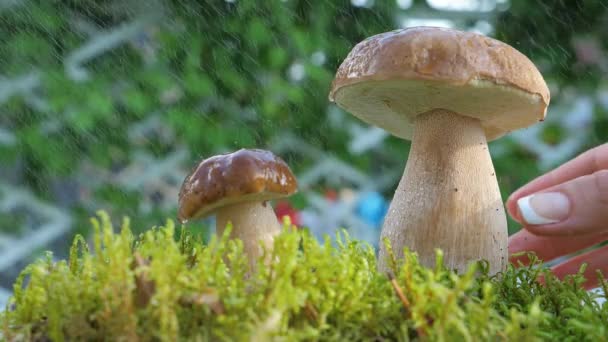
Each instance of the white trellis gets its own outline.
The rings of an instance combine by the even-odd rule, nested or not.
[[[8,215],[12,212],[19,210],[23,212],[30,217],[35,217],[39,223],[30,227],[20,227],[24,230],[18,234],[8,234],[0,231],[0,272],[4,272],[16,263],[22,260],[26,260],[38,249],[47,247],[52,242],[64,236],[69,230],[71,226],[71,218],[68,212],[63,209],[43,202],[30,192],[20,188],[16,188],[10,185],[0,183],[0,215]],[[7,289],[0,288],[0,306],[4,307],[2,300],[11,292]]]
[[[338,229],[347,228],[352,237],[372,243],[376,242],[378,235],[377,228],[372,226],[361,219],[355,214],[356,197],[341,201],[332,201],[311,190],[310,187],[323,181],[336,186],[347,184],[353,187],[356,192],[360,194],[369,191],[381,191],[393,183],[400,175],[402,170],[397,170],[375,177],[364,173],[324,151],[318,149],[290,133],[278,135],[269,145],[276,154],[285,154],[295,152],[315,161],[314,165],[297,175],[300,191],[305,197],[310,207],[302,212],[303,225],[307,226],[317,237],[322,237],[325,233],[334,236]]]

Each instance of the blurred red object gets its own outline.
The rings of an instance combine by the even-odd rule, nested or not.
[[[283,216],[288,216],[290,219],[292,224],[296,226],[300,226],[301,221],[300,220],[300,212],[293,208],[289,202],[285,201],[280,201],[276,203],[275,210],[278,219],[283,222]]]
[[[338,193],[336,190],[332,189],[327,189],[325,192],[325,197],[328,201],[335,202],[338,198]]]

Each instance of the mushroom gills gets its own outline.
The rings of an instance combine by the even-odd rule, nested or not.
[[[543,119],[546,106],[539,94],[531,94],[518,89],[488,81],[476,80],[466,84],[455,84],[438,81],[404,80],[364,81],[341,88],[336,94],[336,102],[341,106],[365,122],[382,128],[403,139],[411,140],[413,133],[413,123],[416,116],[437,108],[444,108],[476,118],[480,118],[488,141],[496,140],[507,132],[528,126]]]

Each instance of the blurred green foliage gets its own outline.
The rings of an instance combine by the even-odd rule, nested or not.
[[[84,160],[92,162],[95,167],[108,170],[123,167],[132,159],[135,147],[126,128],[154,113],[160,113],[163,125],[174,130],[176,140],[168,142],[149,136],[137,145],[159,158],[183,144],[190,149],[190,163],[216,152],[244,147],[267,147],[273,136],[286,131],[293,132],[318,148],[332,152],[366,172],[378,171],[390,162],[404,166],[408,143],[391,137],[382,149],[360,156],[349,155],[347,148],[348,135],[345,130],[333,129],[326,124],[325,115],[329,107],[327,95],[335,70],[353,45],[371,35],[397,28],[395,14],[400,11],[394,1],[377,1],[369,8],[353,6],[350,1],[177,1],[125,2],[85,0],[26,1],[0,11],[0,76],[15,78],[30,73],[38,74],[42,83],[33,93],[13,96],[4,104],[0,125],[11,130],[17,137],[16,145],[0,145],[0,163],[20,165],[22,183],[34,189],[41,197],[55,201],[47,186],[58,177],[72,178]],[[593,35],[603,42],[607,41],[605,1],[558,1],[532,2],[512,1],[509,9],[497,16],[495,36],[518,48],[538,63],[547,79],[560,85],[593,90],[601,83],[601,73],[592,66],[578,66],[571,42],[576,36]],[[137,19],[149,12],[160,14],[142,35],[103,53],[79,66],[88,71],[88,80],[75,80],[67,70],[67,59],[73,51],[95,38],[89,31],[106,32]],[[539,173],[534,156],[515,144],[507,143],[511,148],[495,164],[504,197]],[[124,191],[114,185],[105,185],[92,195],[94,199],[108,205],[107,209],[142,220],[137,227],[158,223],[169,214],[157,209],[145,215],[138,213],[141,193]],[[608,121],[606,112],[596,113],[596,130],[586,147],[608,140]],[[93,209],[78,201],[70,205],[79,218],[84,221]],[[543,137],[549,144],[562,138],[559,129],[549,128]],[[298,171],[308,161],[286,154],[285,159]],[[301,79],[290,79],[295,64],[304,71]],[[47,101],[44,105],[37,104],[37,98]],[[413,6],[426,6],[420,0]],[[511,221],[511,231],[517,228]]]
[[[592,37],[603,43],[608,39],[608,31],[604,29],[608,23],[607,8],[607,1],[590,1],[582,0],[570,1],[556,0],[531,3],[527,1],[512,1],[509,10],[504,12],[496,22],[496,38],[507,42],[535,61],[541,67],[544,77],[563,86],[572,86],[591,91],[595,90],[605,76],[598,65],[586,65],[579,63],[576,52],[572,43],[575,38]]]
[[[133,42],[116,47],[84,65],[91,77],[85,81],[73,81],[66,72],[65,58],[91,38],[74,26],[75,17],[95,24],[100,31],[108,30],[136,18],[135,14],[118,10],[108,2],[82,1],[53,1],[44,3],[30,2],[0,12],[0,34],[6,38],[0,58],[9,62],[0,65],[0,73],[12,78],[35,70],[41,73],[42,86],[36,91],[49,102],[48,110],[35,110],[27,100],[28,95],[12,97],[6,105],[6,114],[0,121],[17,135],[18,144],[2,155],[3,162],[14,163],[18,158],[23,164],[23,181],[49,200],[48,185],[56,176],[72,176],[83,159],[92,161],[98,168],[108,169],[129,163],[132,149],[125,128],[156,111],[162,112],[163,124],[175,131],[175,145],[184,144],[190,148],[192,163],[203,156],[223,150],[266,145],[277,132],[291,131],[318,147],[346,157],[346,131],[329,131],[324,125],[324,115],[329,105],[327,95],[334,71],[353,43],[371,34],[391,29],[393,22],[382,20],[391,16],[394,6],[376,6],[372,17],[369,10],[352,7],[349,3],[268,2],[240,1],[236,4],[225,2],[164,2],[163,18],[146,31],[149,35],[137,38],[154,47],[152,62],[147,62]],[[112,204],[119,212],[137,217],[137,194],[130,196],[111,186],[105,186],[94,195],[99,200]],[[151,139],[142,144],[153,154],[162,156],[176,146],[159,146],[158,141]],[[288,74],[293,63],[301,63],[306,76],[301,81],[290,81]],[[326,61],[322,64],[314,64],[310,56],[319,51]],[[368,157],[363,155],[355,164],[369,169]],[[173,92],[177,93],[175,101],[162,101]]]

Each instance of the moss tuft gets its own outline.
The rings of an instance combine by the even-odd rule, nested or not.
[[[0,317],[3,337],[8,340],[192,340],[321,340],[325,341],[414,340],[605,340],[608,336],[608,304],[597,304],[598,295],[586,292],[581,286],[583,279],[581,273],[560,281],[537,265],[521,268],[509,267],[505,273],[495,277],[487,276],[487,264],[480,262],[460,276],[444,268],[440,250],[434,269],[422,267],[413,252],[405,251],[405,263],[393,263],[392,274],[377,274],[375,253],[371,247],[350,239],[345,232],[339,234],[336,247],[328,239],[321,243],[308,233],[287,227],[276,240],[270,264],[259,263],[256,271],[250,274],[240,241],[215,237],[206,245],[183,228],[178,235],[172,222],[134,237],[125,219],[119,232],[115,232],[107,215],[101,211],[98,218],[92,220],[95,232],[91,251],[81,236],[75,237],[68,261],[52,262],[51,256],[27,266],[14,285],[14,295],[7,309]],[[539,275],[544,275],[545,287],[537,282]]]

